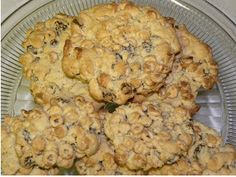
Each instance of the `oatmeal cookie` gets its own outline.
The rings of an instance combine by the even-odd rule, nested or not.
[[[165,102],[170,103],[175,106],[182,106],[189,110],[190,110],[191,114],[195,114],[200,108],[195,102],[198,92],[200,88],[207,89],[211,89],[217,80],[217,75],[218,71],[217,69],[217,65],[213,59],[211,50],[209,46],[201,41],[187,30],[185,26],[178,26],[176,32],[177,30],[177,35],[180,42],[182,51],[176,58],[174,62],[172,70],[168,76],[165,81],[164,87],[159,90],[158,94],[152,95],[150,99],[154,100],[159,99]]]
[[[66,97],[70,97],[80,95],[87,97],[91,101],[92,99],[89,95],[88,89],[87,85],[77,80],[67,78],[62,70],[61,64],[61,60],[63,55],[63,48],[66,40],[70,34],[71,28],[71,24],[74,18],[73,17],[61,14],[59,14],[54,17],[44,22],[40,22],[35,25],[33,29],[32,29],[27,32],[25,41],[23,42],[23,46],[26,52],[20,57],[20,61],[23,66],[23,72],[25,77],[30,80],[30,89],[33,96],[37,104],[47,104],[50,100],[52,98],[60,96]]]
[[[190,146],[192,145],[194,138],[193,131],[191,127],[191,117],[186,109],[179,107],[174,107],[168,104],[152,102],[144,102],[141,104],[136,104],[132,103],[118,107],[115,112],[106,114],[105,119],[104,128],[106,136],[108,137],[114,146],[115,150],[115,160],[118,165],[125,166],[130,170],[142,170],[147,171],[152,168],[162,167],[165,164],[171,164],[177,161],[182,156],[186,155]]]
[[[11,162],[12,166],[3,164],[3,174],[18,174],[43,173],[40,169],[46,170],[46,172],[56,167],[70,168],[74,163],[74,158],[82,158],[85,156],[90,156],[96,153],[100,145],[100,140],[98,136],[101,131],[101,124],[97,113],[96,113],[92,103],[87,102],[84,98],[79,96],[70,100],[60,99],[52,99],[50,103],[42,108],[36,108],[30,111],[22,110],[21,116],[13,117],[5,117],[3,126],[5,131],[9,136],[4,136],[2,143],[3,150],[2,152],[3,162]]]
[[[130,2],[124,2],[119,4],[114,3],[96,6],[90,9],[81,12],[76,20],[74,20],[71,26],[71,35],[70,39],[66,41],[64,48],[64,56],[62,60],[62,68],[66,75],[71,78],[75,78],[88,84],[90,94],[97,100],[101,101],[114,102],[122,105],[137,94],[146,95],[149,93],[158,91],[163,84],[167,75],[171,70],[175,54],[180,53],[180,45],[178,41],[175,29],[171,24],[154,9],[150,7],[143,7],[137,6]]]
[[[163,167],[156,169],[149,170],[149,174],[154,175],[168,175],[202,175],[200,174],[207,175],[236,175],[236,169],[235,165],[236,161],[236,152],[235,148],[231,145],[227,144],[225,145],[218,133],[199,122],[194,121],[193,124],[194,133],[197,135],[194,143],[189,150],[187,156],[178,161],[174,164],[170,165],[164,165]]]

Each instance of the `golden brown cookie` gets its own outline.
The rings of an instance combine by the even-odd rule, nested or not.
[[[3,152],[2,150],[3,172],[5,174],[18,174],[43,173],[40,169],[47,170],[45,172],[56,167],[70,168],[74,163],[74,158],[82,158],[85,156],[90,156],[94,154],[98,151],[100,144],[100,139],[98,136],[101,132],[101,126],[99,118],[92,103],[85,101],[83,97],[76,97],[70,100],[52,99],[50,103],[42,108],[38,108],[28,111],[22,110],[21,115],[14,117],[5,117],[4,124],[4,133],[11,136],[4,135],[2,142]],[[10,165],[4,163],[10,163]]]
[[[147,171],[152,168],[162,167],[165,164],[171,164],[177,161],[181,156],[185,156],[194,139],[190,118],[188,111],[180,107],[174,107],[164,103],[144,102],[141,104],[136,104],[132,103],[118,107],[114,113],[108,113],[105,117],[104,129],[106,135],[111,141],[115,149],[115,160],[118,165],[125,166],[131,170],[142,170]]]
[[[124,2],[119,4],[114,3],[99,5],[87,10],[83,11],[79,14],[78,18],[74,20],[71,26],[72,31],[70,39],[66,41],[64,49],[64,56],[62,60],[62,66],[63,70],[68,77],[77,79],[84,82],[88,83],[90,94],[97,100],[101,101],[114,102],[120,104],[124,104],[131,98],[138,94],[145,95],[149,93],[158,91],[163,84],[166,77],[171,69],[175,54],[180,52],[180,46],[176,35],[175,28],[153,8],[137,6],[129,2]]]
[[[47,104],[51,98],[58,97],[71,97],[79,95],[82,95],[91,101],[92,99],[89,95],[88,89],[87,85],[81,82],[74,79],[70,79],[66,77],[62,70],[61,64],[61,60],[63,55],[63,48],[66,40],[70,34],[71,28],[71,24],[74,18],[73,17],[61,14],[59,14],[54,17],[44,22],[39,22],[31,29],[27,32],[25,41],[23,42],[23,46],[26,52],[20,57],[20,61],[23,66],[23,72],[25,77],[30,80],[30,89],[36,103],[41,104]]]
[[[193,124],[193,128],[196,138],[194,143],[188,151],[188,155],[175,163],[170,165],[165,165],[160,168],[150,170],[148,174],[155,175],[187,175],[202,175],[200,174],[207,175],[236,175],[236,169],[235,165],[236,161],[236,151],[234,146],[228,144],[224,145],[221,137],[212,129],[206,126],[201,123],[194,121]]]

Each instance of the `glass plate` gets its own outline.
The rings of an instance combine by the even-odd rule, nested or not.
[[[213,55],[219,66],[219,80],[217,84],[212,90],[208,91],[200,90],[197,101],[201,106],[200,111],[196,114],[194,118],[213,128],[221,134],[224,138],[225,142],[236,145],[236,43],[224,29],[203,12],[184,2],[179,0],[135,0],[134,2],[138,4],[152,6],[158,9],[162,15],[174,17],[178,23],[186,25],[190,32],[191,32],[210,45],[213,50]],[[76,15],[80,11],[100,3],[106,3],[111,1],[109,0],[63,0],[51,1],[41,6],[19,21],[15,21],[15,26],[6,34],[2,40],[1,78],[1,113],[2,117],[7,114],[14,115],[19,114],[20,109],[30,109],[36,106],[28,88],[29,82],[22,77],[22,68],[18,60],[23,51],[21,44],[25,37],[26,31],[36,23],[50,18],[58,13],[65,13],[71,15]]]

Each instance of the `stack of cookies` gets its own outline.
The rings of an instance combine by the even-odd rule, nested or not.
[[[71,16],[60,14],[44,22],[40,22],[27,32],[23,45],[25,52],[20,58],[24,75],[30,82],[30,89],[35,101],[40,107],[28,111],[22,110],[21,114],[14,117],[6,116],[2,125],[2,173],[10,175],[54,175],[75,168],[79,175],[167,175],[236,174],[236,149],[230,145],[225,145],[221,137],[213,130],[198,122],[192,120],[193,115],[197,113],[200,108],[195,101],[200,88],[211,89],[217,80],[217,65],[212,57],[211,48],[189,32],[184,25],[177,25],[174,19],[161,16],[156,9],[149,7],[141,7],[129,2],[122,2],[118,4],[114,3],[98,5],[90,9],[82,11],[78,16]]]

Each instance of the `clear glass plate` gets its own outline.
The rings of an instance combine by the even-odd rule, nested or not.
[[[214,57],[219,66],[219,81],[215,87],[209,91],[200,90],[197,101],[201,106],[200,110],[194,118],[204,123],[218,131],[224,138],[225,142],[236,145],[236,44],[232,37],[218,24],[203,12],[184,2],[179,0],[136,0],[135,3],[139,4],[152,6],[158,9],[162,15],[174,17],[179,24],[186,24],[190,32],[191,32],[207,43],[212,47]],[[28,88],[29,82],[22,77],[22,68],[18,60],[23,51],[21,44],[25,36],[27,29],[33,26],[36,22],[45,20],[53,16],[58,13],[65,13],[71,15],[76,15],[80,11],[100,3],[110,2],[112,0],[60,0],[54,1],[48,0],[49,2],[44,5],[39,7],[28,15],[19,21],[15,21],[15,26],[9,30],[2,40],[1,78],[1,113],[2,117],[7,114],[14,115],[19,114],[20,109],[30,109],[36,106]]]

